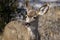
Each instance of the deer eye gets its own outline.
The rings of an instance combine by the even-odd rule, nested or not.
[[[36,17],[32,17],[35,19],[36,19]]]

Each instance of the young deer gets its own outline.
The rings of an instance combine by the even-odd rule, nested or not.
[[[45,4],[37,10],[35,10],[31,7],[29,3],[27,1],[26,6],[27,10],[26,21],[25,22],[29,24],[35,20],[35,18],[41,15],[43,15],[48,12],[49,6],[49,4]],[[31,35],[32,39],[34,39],[36,37],[34,33],[33,34],[32,30],[30,26],[28,27],[27,28]],[[34,28],[33,30],[35,30]]]
[[[46,4],[44,5],[37,10],[31,9],[33,8],[29,6],[29,8],[27,5],[27,13],[26,18],[26,22],[29,23],[35,20],[35,16],[36,17],[40,15],[43,15],[48,12],[49,6],[49,4]]]

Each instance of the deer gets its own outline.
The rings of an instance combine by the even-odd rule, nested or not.
[[[47,3],[42,6],[37,10],[34,10],[33,7],[32,8],[28,2],[27,0],[26,5],[27,10],[26,21],[25,21],[29,26],[30,24],[30,23],[34,21],[35,19],[36,21],[36,17],[40,16],[41,14],[42,16],[48,12],[49,8],[49,4]],[[32,31],[30,27],[27,27],[27,28],[30,32],[32,38],[34,39],[35,37],[35,35]]]

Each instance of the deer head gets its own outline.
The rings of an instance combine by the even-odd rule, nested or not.
[[[35,20],[35,16],[36,17],[40,15],[43,15],[48,12],[49,6],[50,5],[46,4],[44,5],[37,10],[35,10],[27,8],[28,9],[26,17],[26,22],[29,23]]]

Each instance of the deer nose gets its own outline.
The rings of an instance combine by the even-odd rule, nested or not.
[[[30,23],[25,23],[25,25],[30,26]]]

